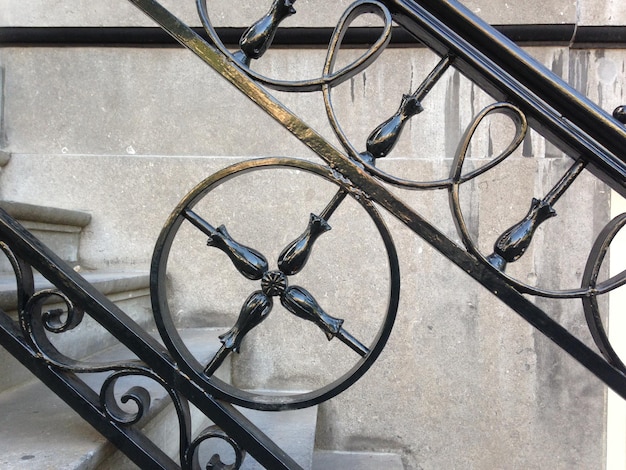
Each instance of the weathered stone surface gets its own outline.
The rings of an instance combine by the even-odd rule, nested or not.
[[[154,22],[130,2],[126,0],[118,0],[104,4],[95,4],[87,0],[78,0],[68,3],[61,0],[46,2],[39,0],[24,0],[19,5],[11,0],[0,0],[0,10],[3,14],[0,20],[0,26],[155,26]],[[233,3],[226,0],[210,0],[209,5],[209,13],[215,26],[248,27],[267,12],[272,2],[250,2],[233,5]],[[348,0],[326,1],[320,9],[320,2],[309,0],[298,0],[296,7],[298,13],[284,21],[284,26],[334,26],[344,11],[352,2]],[[195,0],[164,0],[159,2],[189,24],[195,26],[200,26]]]
[[[0,9],[3,13],[0,26],[154,26],[153,22],[129,2],[124,0],[103,4],[95,4],[86,0],[76,0],[70,3],[59,0],[44,2],[40,0],[24,0],[18,3],[11,0],[0,0]],[[577,22],[576,8],[580,5],[583,24],[619,24],[619,20],[624,18],[624,10],[619,0],[558,0],[547,4],[538,0],[520,3],[497,0],[465,0],[461,2],[472,11],[492,24],[556,24]],[[352,2],[347,0],[318,2],[311,0],[298,0],[295,6],[298,13],[286,20],[283,25],[293,27],[335,26],[343,12]],[[209,11],[212,20],[216,26],[247,27],[267,12],[270,2],[253,2],[234,5],[227,0],[209,1]],[[161,3],[190,25],[200,25],[194,1],[163,0]]]
[[[0,17],[0,26],[42,26],[46,27],[63,26],[89,26],[93,27],[112,26],[152,26],[156,24],[139,10],[129,1],[124,0],[102,3],[96,3],[85,0],[66,2],[62,0],[54,0],[46,3],[40,0],[26,0],[22,2],[15,2],[11,0],[0,0],[0,9],[3,13]],[[190,21],[196,18],[195,7],[195,1],[184,1],[166,0],[161,3],[185,21]]]
[[[597,0],[593,1],[579,1],[580,11],[579,25],[594,25],[598,26],[615,25],[626,25],[626,4],[620,0]]]
[[[24,154],[145,155],[211,155],[234,156],[281,155],[291,156],[310,155],[309,151],[191,53],[175,49],[127,49],[87,48],[81,49],[7,48],[0,51],[0,58],[6,70],[6,102],[5,117],[8,147],[11,152]],[[415,90],[438,61],[436,56],[424,49],[388,49],[377,62],[363,73],[338,87],[332,97],[338,121],[358,151],[364,150],[368,134],[397,110],[403,93]],[[457,72],[449,71],[424,100],[425,111],[409,122],[393,154],[428,159],[451,158],[462,134],[477,112],[493,101]],[[307,50],[294,54],[282,49],[268,53],[254,68],[271,77],[289,79],[319,77],[322,71],[325,51]],[[279,98],[308,124],[334,142],[320,92],[300,95],[280,93]],[[558,74],[567,70],[568,50],[561,48],[530,48],[539,61]],[[583,81],[588,73],[586,68],[573,70],[571,80]],[[354,60],[361,51],[347,50],[341,61]],[[617,53],[612,60],[618,69],[625,59]]]
[[[490,24],[554,24],[577,23],[577,5],[593,2],[589,0],[558,0],[547,3],[540,0],[533,0],[525,2],[517,2],[486,0],[462,0],[461,3]]]

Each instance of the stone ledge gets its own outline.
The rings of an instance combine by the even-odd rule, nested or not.
[[[145,272],[117,272],[96,271],[92,272],[81,273],[82,276],[102,293],[108,296],[123,293],[129,293],[137,290],[141,295],[145,295],[145,291],[149,285],[149,274]],[[16,281],[12,274],[0,276],[0,308],[6,311],[11,311],[15,309],[16,301]],[[40,275],[36,275],[35,281],[36,290],[40,290],[53,288],[53,285]],[[127,295],[125,299],[131,298]]]
[[[57,225],[61,225],[74,226],[82,228],[88,225],[91,220],[91,215],[81,211],[62,209],[42,206],[19,202],[9,201],[0,201],[0,207],[15,219],[22,221],[38,222]]]

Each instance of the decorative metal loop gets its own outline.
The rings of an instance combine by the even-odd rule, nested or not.
[[[323,86],[328,87],[333,87],[342,83],[368,68],[382,53],[391,39],[392,27],[392,19],[388,9],[382,4],[374,0],[359,0],[350,5],[343,14],[334,30],[329,47],[325,63],[323,76],[327,79]],[[344,37],[351,25],[356,19],[365,14],[376,14],[384,23],[380,36],[373,45],[358,58],[338,71],[334,70],[337,57]]]
[[[464,245],[469,252],[480,258],[484,258],[475,245],[471,237],[461,208],[459,192],[462,184],[489,170],[511,155],[521,144],[527,132],[527,125],[525,117],[519,109],[508,103],[496,103],[485,108],[476,116],[466,131],[461,141],[453,162],[450,173],[449,202],[456,226]],[[471,140],[480,124],[484,119],[492,113],[503,113],[512,118],[516,126],[515,136],[504,150],[496,157],[479,168],[464,175],[463,168]]]
[[[152,380],[166,391],[172,402],[178,418],[179,444],[179,456],[182,468],[199,468],[191,466],[193,461],[189,457],[193,457],[195,446],[191,445],[191,417],[188,401],[183,397],[169,384],[151,370],[140,365],[128,367],[109,375],[101,387],[99,396],[101,405],[104,411],[112,420],[121,425],[127,427],[135,425],[145,418],[150,409],[152,402],[150,393],[145,387],[138,385],[132,386],[122,394],[116,394],[116,385],[119,380],[126,377],[145,378]],[[131,402],[136,406],[134,410],[130,411],[120,406],[119,400],[123,405]]]
[[[76,307],[72,301],[63,293],[55,289],[48,289],[37,292],[31,296],[27,303],[21,316],[26,323],[29,318],[31,324],[36,317],[40,317],[42,326],[48,331],[54,333],[62,333],[73,329],[81,323],[84,317],[84,311],[80,308]],[[56,297],[66,305],[66,309],[58,308],[43,311],[43,307]],[[28,329],[24,328],[25,332]]]
[[[145,415],[150,407],[151,398],[149,393],[144,387],[138,386],[134,386],[121,396],[120,400],[124,405],[130,401],[136,405],[136,410],[132,413],[121,408],[118,402],[115,391],[115,385],[120,378],[132,375],[136,375],[137,371],[121,371],[110,375],[105,381],[101,388],[100,399],[102,407],[111,418],[118,423],[124,425],[132,425],[138,423]],[[143,375],[148,373],[142,372]]]
[[[520,145],[526,135],[527,129],[526,119],[521,111],[509,103],[496,103],[485,108],[476,116],[464,134],[456,154],[450,171],[449,202],[459,234],[467,250],[479,258],[484,258],[476,247],[470,235],[461,207],[459,193],[460,185],[487,171],[503,161]],[[481,122],[492,113],[503,113],[512,118],[516,125],[516,132],[514,137],[506,148],[496,157],[481,167],[464,175],[463,168],[471,140]]]
[[[57,290],[48,289],[34,293],[27,301],[23,309],[19,313],[20,326],[24,334],[35,348],[50,362],[65,368],[74,368],[76,361],[60,353],[50,341],[46,332],[57,333],[62,333],[73,329],[81,323],[84,317],[84,311],[74,305],[72,301],[63,293]],[[45,304],[50,302],[55,297],[65,304],[65,309],[44,310]]]
[[[126,361],[116,361],[105,363],[92,362],[74,359],[62,353],[50,340],[47,333],[62,334],[79,326],[84,318],[85,313],[83,309],[78,307],[62,291],[47,289],[35,293],[27,300],[25,306],[19,313],[19,321],[22,331],[32,346],[46,362],[63,370],[71,371],[75,373],[88,373],[118,371],[141,368],[143,370],[144,366],[141,361],[130,359]],[[43,307],[56,297],[65,304],[65,308],[56,308],[47,310]]]
[[[450,173],[450,177],[453,187],[458,187],[458,185],[466,182],[490,170],[510,156],[522,143],[528,131],[528,124],[525,116],[519,108],[507,102],[499,102],[486,107],[476,116],[466,130],[457,150]],[[506,148],[499,153],[496,157],[491,159],[485,164],[469,173],[463,174],[463,167],[472,138],[482,121],[492,114],[503,114],[511,118],[515,126],[515,134]]]
[[[246,456],[245,450],[233,439],[216,426],[210,426],[201,432],[193,441],[188,448],[185,459],[186,465],[183,465],[183,470],[196,470],[202,468],[200,461],[200,448],[202,444],[207,443],[212,440],[218,440],[223,442],[232,449],[234,453],[235,461],[231,464],[223,463],[220,453],[212,453],[205,466],[207,470],[239,470]]]
[[[626,284],[626,270],[604,282],[602,292],[597,291],[597,282],[599,273],[612,241],[626,224],[626,212],[614,218],[602,231],[594,244],[589,256],[582,279],[582,287],[588,289],[589,294],[582,298],[587,325],[598,348],[608,362],[626,373],[626,367],[611,345],[603,323],[597,299],[598,294],[607,292],[607,288],[614,289]]]
[[[384,50],[391,39],[392,23],[391,15],[385,6],[374,0],[358,0],[347,9],[341,18],[333,33],[329,47],[323,75],[317,78],[302,80],[278,80],[264,76],[252,70],[228,50],[222,42],[210,21],[206,0],[196,0],[199,16],[212,44],[219,49],[222,54],[235,60],[251,78],[271,89],[288,92],[307,92],[320,91],[323,86],[336,86],[348,80],[364,70],[376,60]],[[371,47],[358,58],[338,71],[332,71],[340,46],[346,32],[357,17],[369,13],[375,14],[383,20],[383,26],[380,36]]]

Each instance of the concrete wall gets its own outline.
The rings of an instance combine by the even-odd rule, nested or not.
[[[4,71],[4,135],[13,159],[1,172],[0,198],[88,211],[93,215],[79,253],[84,267],[147,267],[161,226],[183,195],[212,172],[252,156],[289,156],[316,160],[314,155],[189,53],[177,48],[83,48],[9,47],[0,49],[0,66]],[[407,469],[476,468],[601,469],[605,459],[605,388],[592,376],[397,221],[386,216],[400,255],[402,290],[398,318],[388,346],[374,366],[354,387],[321,407],[317,443],[320,448],[401,452]],[[333,216],[333,230],[321,238],[308,270],[296,280],[313,293],[329,314],[345,318],[347,330],[371,339],[384,309],[388,278],[379,240],[354,201]],[[224,222],[238,239],[268,254],[273,264],[281,248],[304,229],[309,212],[322,210],[335,188],[299,172],[266,172],[236,179],[211,195],[206,214],[217,225]],[[320,385],[350,367],[353,354],[335,341],[328,344],[320,331],[276,308],[268,321],[249,336],[234,364],[237,382],[244,387],[299,389]],[[590,245],[610,216],[610,191],[588,174],[583,176],[556,206],[559,216],[543,225],[528,253],[510,272],[525,282],[551,287],[578,287]],[[463,193],[464,209],[473,234],[486,254],[499,234],[526,214],[532,196],[542,198],[572,162],[533,132],[519,151],[501,167],[470,184]],[[459,137],[472,118],[491,99],[455,72],[449,72],[424,102],[425,112],[412,120],[393,154],[379,166],[394,174],[424,180],[446,177]],[[373,67],[337,89],[335,103],[344,129],[360,149],[370,131],[397,109],[401,94],[415,88],[438,59],[421,48],[388,50]],[[183,326],[232,324],[246,295],[259,286],[234,275],[227,261],[208,257],[204,239],[178,246],[179,257],[172,261],[172,301],[177,321]],[[622,49],[572,49],[562,46],[529,47],[529,52],[608,111],[626,102],[624,79],[626,52]],[[492,23],[626,25],[626,8],[622,0],[533,2],[480,1],[464,3]],[[151,25],[124,0],[112,3],[0,0],[0,26]],[[319,76],[325,50],[272,50],[254,67],[276,77]],[[397,193],[451,238],[458,240],[443,191]],[[484,126],[471,148],[469,166],[482,165],[503,146],[511,132],[506,120]],[[290,25],[331,26],[349,2],[330,2],[323,12],[313,0],[299,0]],[[319,93],[299,96],[278,96],[312,126],[333,141]],[[540,301],[542,306],[591,345],[578,302]],[[266,9],[258,4],[232,9],[230,1],[215,2],[217,24],[245,26]],[[163,2],[194,24],[193,2]]]

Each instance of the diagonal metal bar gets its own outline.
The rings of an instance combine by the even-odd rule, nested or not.
[[[389,191],[285,107],[263,88],[250,79],[238,65],[207,43],[192,30],[154,0],[129,0],[152,18],[174,38],[194,53],[317,154],[344,178],[350,181],[354,192],[367,196],[386,209],[413,231],[468,274],[583,365],[626,400],[626,376],[607,362],[507,283],[496,270],[483,264],[450,240],[415,211]],[[471,66],[461,67],[470,77],[487,84],[498,95],[506,88],[517,100],[526,104],[525,108],[535,105],[540,109],[531,113],[539,121],[541,129],[577,155],[582,154],[596,165],[604,179],[622,193],[626,193],[626,164],[589,136],[562,118],[531,90],[526,89],[493,62],[461,39],[414,1],[383,2],[392,5],[397,21],[411,31],[427,37],[434,48],[443,54],[453,47],[460,62],[472,60]],[[619,140],[608,148],[626,142],[626,131],[616,129],[597,111],[589,111],[585,115],[591,114]],[[449,13],[442,5],[450,5],[451,12],[461,17],[457,2],[430,2],[441,7],[439,14]],[[569,98],[573,93],[563,84],[554,84],[551,88],[555,94],[562,92]],[[515,52],[520,66],[527,70],[533,66],[520,52]],[[581,99],[569,104],[575,108],[584,107],[585,101]],[[444,40],[434,35],[437,28],[441,29]],[[502,47],[502,38],[494,36],[494,40]],[[466,20],[473,24],[479,20]],[[570,142],[577,142],[572,149]],[[490,28],[481,22],[481,27]],[[425,32],[425,24],[430,29]],[[541,69],[533,74],[540,74]]]

